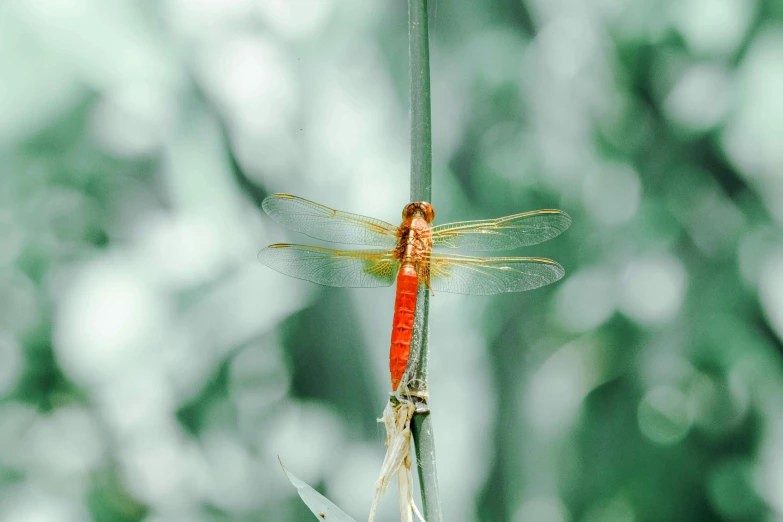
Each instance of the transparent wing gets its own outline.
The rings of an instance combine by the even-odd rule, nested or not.
[[[399,266],[399,261],[394,259],[391,251],[372,250],[354,251],[345,251],[302,245],[276,244],[265,248],[259,252],[258,258],[262,263],[279,272],[289,276],[313,282],[321,285],[335,287],[361,287],[365,288],[390,286],[394,282]]]
[[[511,249],[543,242],[555,237],[567,229],[571,223],[571,219],[569,215],[559,210],[538,210],[490,220],[456,222],[437,226],[432,228],[433,245],[451,248],[461,248],[477,251],[487,251]]]
[[[340,211],[295,196],[284,194],[275,194],[264,199],[261,206],[273,220],[286,227],[314,238],[326,241],[342,243],[392,247],[396,245],[398,227],[386,222],[372,218]]]
[[[476,295],[489,295],[510,292],[517,292],[535,289],[557,281],[563,277],[564,269],[554,261],[542,258],[507,257],[503,258],[481,258],[433,253],[430,257],[430,284],[432,291]]]

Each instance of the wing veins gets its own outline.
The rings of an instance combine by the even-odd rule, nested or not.
[[[549,259],[526,257],[481,258],[469,256],[434,254],[429,255],[432,288],[436,291],[478,295],[490,295],[508,292],[526,291],[544,286],[560,279],[564,272],[559,264]]]
[[[262,206],[269,216],[278,223],[293,230],[321,240],[342,243],[384,246],[392,246],[396,243],[398,227],[387,222],[366,216],[336,210],[299,197],[283,194],[275,194],[264,199]]]
[[[326,286],[347,287],[371,287],[390,286],[394,281],[398,263],[389,251],[357,250],[340,250],[303,245],[279,244],[269,246],[259,252],[258,257],[261,262],[280,273]]]
[[[464,248],[470,250],[499,250],[508,249],[540,243],[556,237],[570,226],[571,218],[564,212],[553,209],[546,209],[517,214],[500,218],[457,222],[433,227],[432,234],[434,245],[452,248]]]

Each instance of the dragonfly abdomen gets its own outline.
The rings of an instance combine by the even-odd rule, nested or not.
[[[398,273],[390,353],[390,368],[392,387],[393,391],[396,391],[407,367],[414,323],[418,286],[418,275],[413,264],[404,262]]]

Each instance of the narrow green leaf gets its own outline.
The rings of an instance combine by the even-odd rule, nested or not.
[[[317,520],[331,522],[354,522],[356,521],[330,501],[307,484],[290,473],[280,462],[282,468],[291,483],[297,490],[300,497],[315,516]]]

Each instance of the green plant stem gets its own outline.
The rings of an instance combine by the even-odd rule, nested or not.
[[[432,144],[431,139],[431,99],[427,0],[409,0],[409,37],[411,152],[410,195],[411,201],[431,201]],[[427,522],[442,522],[431,415],[426,400],[419,403],[410,425],[414,441],[424,516]],[[408,369],[410,391],[420,397],[426,397],[427,389],[429,302],[430,294],[426,286],[421,286],[418,293],[414,324],[414,334],[411,345],[411,363]]]
[[[431,99],[427,0],[409,0],[409,41],[411,148],[410,196],[411,201],[431,201],[431,180],[432,160],[431,127]]]
[[[433,432],[431,416],[429,410],[421,412],[417,410],[411,422],[411,430],[414,442],[424,518],[428,522],[442,522],[442,514],[440,505]]]

